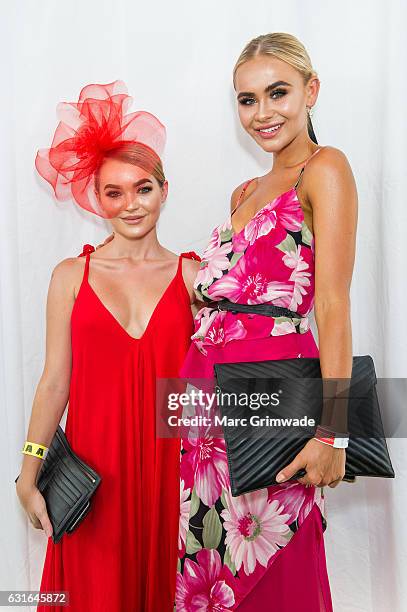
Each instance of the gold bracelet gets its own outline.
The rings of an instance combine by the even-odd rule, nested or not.
[[[45,459],[48,449],[46,446],[39,444],[27,441],[26,441],[23,448],[22,453],[30,455],[37,457],[41,459]]]

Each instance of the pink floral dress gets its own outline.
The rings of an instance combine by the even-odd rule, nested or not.
[[[258,315],[220,311],[209,305],[201,309],[195,317],[195,334],[180,376],[192,378],[213,377],[213,364],[221,362],[253,361],[319,355],[309,324],[308,316],[314,304],[314,238],[306,224],[296,190],[296,186],[266,204],[241,231],[235,232],[232,225],[232,215],[221,225],[214,229],[201,261],[201,266],[194,285],[198,299],[210,302],[226,298],[235,302],[249,304],[270,303],[288,308],[301,314],[305,318],[269,317]],[[327,527],[323,489],[293,481],[235,497],[231,495],[225,444],[223,439],[210,437],[203,428],[199,433],[183,438],[181,442],[179,555],[176,597],[176,611],[184,612],[264,609],[264,592],[255,593],[260,580],[270,573],[274,562],[299,531],[311,512],[319,516],[317,527],[321,534]],[[280,612],[299,610],[331,610],[328,579],[323,575],[314,602],[325,601],[324,607],[311,602],[309,607],[292,607],[294,603],[279,604],[277,589],[270,586],[266,592],[273,596],[276,607],[268,608]],[[307,564],[318,572],[325,559],[323,549],[314,555],[313,549],[304,551]],[[303,573],[304,568],[293,568],[291,559],[287,572]],[[245,185],[236,208],[250,182]],[[297,576],[292,574],[292,582],[296,585]],[[250,596],[250,606],[243,607]]]

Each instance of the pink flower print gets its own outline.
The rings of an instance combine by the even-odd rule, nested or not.
[[[231,217],[229,216],[224,223],[224,224],[218,227],[219,233],[220,234],[224,232],[227,232],[232,230],[231,219]]]
[[[202,549],[196,555],[197,562],[187,558],[185,562],[183,575],[178,571],[176,581],[176,606],[177,612],[202,612],[209,611],[224,612],[233,609],[235,601],[233,586],[235,580],[232,573],[226,565],[222,565],[220,554],[216,549]]]
[[[224,311],[220,311],[212,324],[205,337],[204,344],[217,345],[224,346],[227,342],[244,338],[248,334],[241,320],[235,320],[231,323],[225,326],[225,320],[228,314]],[[230,315],[229,320],[230,322]]]
[[[231,558],[238,570],[243,566],[245,574],[251,574],[255,569],[257,562],[266,568],[270,557],[279,550],[279,546],[284,546],[287,542],[287,536],[290,532],[287,521],[291,516],[283,512],[283,507],[276,499],[269,503],[267,489],[262,489],[237,497],[232,497],[230,489],[225,492],[228,507],[220,513],[224,521],[223,525],[227,533],[225,542],[230,552]]]
[[[214,319],[217,315],[219,311],[215,310],[210,307],[202,307],[199,311],[195,317],[194,322],[195,332],[191,339],[196,340],[203,339],[206,335],[208,330],[211,326]]]
[[[203,254],[200,269],[197,274],[194,284],[194,288],[198,288],[200,284],[204,285],[209,283],[215,278],[220,278],[222,275],[224,270],[227,270],[230,266],[230,260],[226,257],[232,251],[232,245],[231,241],[225,243],[221,245],[221,240],[220,233],[223,229],[219,227],[213,231],[211,239]]]
[[[184,549],[186,538],[186,533],[188,529],[188,525],[189,517],[190,510],[191,500],[187,501],[190,493],[192,489],[184,488],[184,480],[180,479],[180,511],[179,528],[178,547],[179,551],[184,551]]]
[[[288,515],[288,525],[297,519],[300,526],[312,508],[319,494],[316,491],[316,486],[307,487],[303,484],[297,481],[293,482],[289,481],[278,485],[272,485],[268,487],[268,499],[270,503],[276,501],[284,506],[284,510]]]
[[[248,246],[249,244],[248,240],[246,239],[243,231],[237,233],[233,233],[232,238],[233,252],[236,253],[244,252]]]
[[[205,260],[205,255],[201,262],[201,266],[197,274],[194,284],[194,288],[198,288],[200,284],[205,285],[213,281],[213,279],[219,278],[223,275],[223,271],[229,269],[230,265],[230,261],[227,256],[231,252],[232,246],[232,242],[228,242],[212,251],[211,257]]]
[[[234,302],[252,304],[269,302],[282,296],[285,296],[292,291],[292,284],[269,280],[273,273],[273,267],[253,255],[248,259],[241,257],[236,265],[225,275],[220,279],[211,285],[207,293],[214,299],[221,297],[225,297]]]
[[[220,233],[220,227],[216,227],[213,231],[211,237],[211,238],[203,254],[202,259],[209,259],[214,251],[219,247],[221,243]]]
[[[206,356],[207,352],[203,345],[224,346],[228,341],[240,339],[246,336],[247,332],[243,324],[240,320],[233,320],[231,324],[224,326],[225,319],[227,315],[226,311],[218,311],[208,307],[204,307],[197,315],[195,321],[196,332],[191,337],[200,351]],[[200,317],[199,321],[196,320],[199,315]]]
[[[259,211],[240,232],[234,233],[231,225],[233,234],[232,239],[234,252],[244,252],[249,245],[252,246],[258,238],[267,235],[271,246],[282,241],[286,235],[286,233],[281,224],[277,224],[277,213],[271,208],[272,202]]]
[[[283,194],[270,203],[274,209],[278,209],[277,213],[279,222],[284,228],[295,232],[301,230],[304,215],[295,190],[293,189]]]
[[[187,452],[182,455],[181,462],[181,476],[188,485],[192,486],[195,482],[196,493],[203,503],[211,508],[222,493],[222,488],[227,488],[229,485],[229,477],[226,450],[224,439],[211,437],[204,432],[202,437],[190,437],[183,442],[184,448]]]
[[[286,266],[294,269],[289,279],[290,281],[294,281],[293,295],[289,307],[290,309],[295,311],[298,305],[303,303],[302,296],[307,294],[307,288],[311,284],[310,280],[311,274],[309,271],[309,264],[304,259],[301,254],[302,245],[300,244],[295,251],[290,251],[283,256],[283,261]]]
[[[277,219],[276,212],[265,207],[259,211],[245,227],[244,234],[245,239],[252,245],[256,239],[267,234],[275,227]]]

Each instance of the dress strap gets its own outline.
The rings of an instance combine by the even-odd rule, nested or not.
[[[80,257],[84,256],[95,251],[95,247],[94,246],[89,244],[85,244],[83,247],[82,253],[78,256]]]
[[[294,189],[297,189],[299,183],[303,174],[305,168],[308,163],[320,150],[324,148],[325,147],[320,147],[322,148],[317,149],[305,162],[302,168],[297,181],[294,187]]]
[[[83,280],[88,281],[89,271],[90,253],[87,253],[86,256],[85,268],[84,271]]]
[[[190,251],[188,252],[184,252],[180,254],[180,262],[182,257],[189,259],[198,260],[196,261],[201,261],[201,259],[199,255],[194,251]]]
[[[244,184],[242,189],[239,195],[236,205],[231,214],[231,216],[232,216],[239,206],[241,202],[243,196],[247,188],[254,179],[254,178],[247,180]]]
[[[81,257],[86,256],[85,266],[84,271],[82,283],[84,281],[88,281],[89,272],[89,268],[90,254],[95,251],[95,249],[92,245],[88,244],[83,245],[83,249],[82,253],[78,256]]]

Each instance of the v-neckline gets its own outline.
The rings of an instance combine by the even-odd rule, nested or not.
[[[232,220],[232,216],[239,206],[239,205],[230,213],[229,220],[230,225],[231,229],[233,235],[238,236],[243,232],[246,228],[257,216],[261,212],[265,210],[267,206],[271,205],[273,203],[279,198],[293,191],[295,192],[298,201],[299,201],[296,186],[298,182],[293,187],[277,196],[275,198],[268,202],[255,213],[255,214],[249,221],[240,231],[236,231],[233,226]],[[315,150],[313,154],[305,161],[301,172],[303,171],[310,160],[321,150],[326,146],[322,146]],[[259,177],[254,177],[247,183],[246,187],[254,180],[259,180]]]
[[[108,309],[89,282],[88,278],[84,279],[92,294],[103,309],[110,317],[111,319],[130,341],[135,342],[139,342],[143,340],[147,333],[151,325],[157,311],[161,303],[176,280],[180,271],[181,264],[180,260],[181,256],[180,254],[178,261],[177,269],[175,274],[160,297],[149,318],[146,328],[140,337],[133,337],[124,327],[112,312]]]
[[[238,209],[236,208],[230,214],[230,225],[232,232],[233,236],[239,236],[257,216],[262,212],[270,205],[274,203],[277,199],[293,191],[294,191],[298,200],[297,192],[295,186],[288,190],[278,195],[274,198],[262,206],[246,224],[240,231],[236,231],[233,226],[232,219],[233,213]],[[259,177],[254,177],[257,178]],[[254,180],[256,179],[251,179]]]

